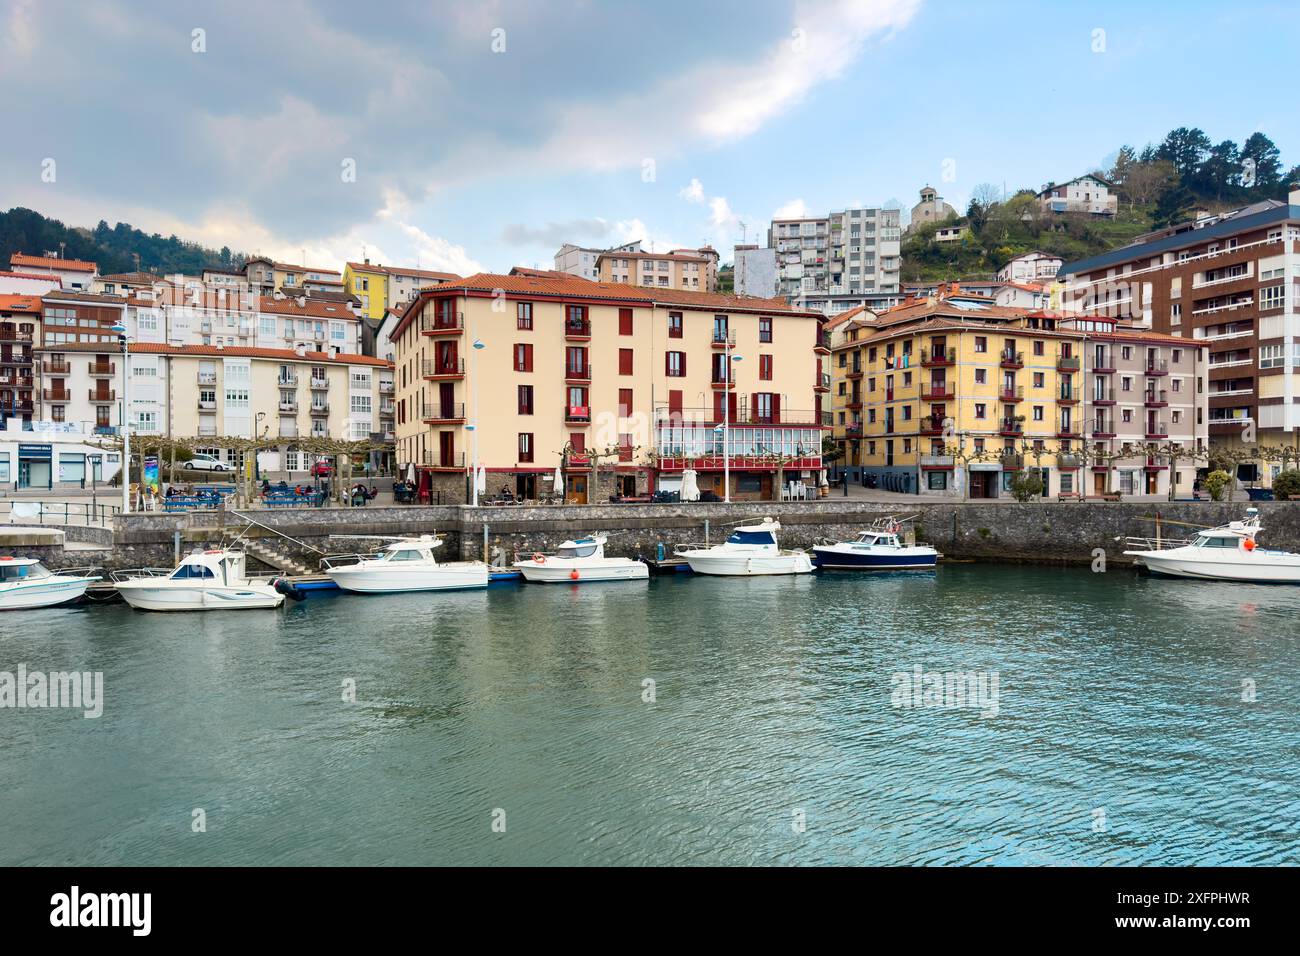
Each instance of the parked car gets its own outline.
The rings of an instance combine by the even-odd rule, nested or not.
[[[183,468],[194,470],[215,471],[228,471],[228,465],[212,455],[196,453],[187,461],[181,464]]]
[[[327,460],[319,460],[312,465],[311,472],[312,477],[329,477],[333,472],[333,466],[331,462]]]

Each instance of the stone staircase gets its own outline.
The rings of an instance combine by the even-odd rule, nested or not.
[[[245,539],[242,543],[247,554],[275,570],[292,575],[303,575],[315,573],[318,569],[307,564],[302,558],[290,553],[280,542],[263,539]]]

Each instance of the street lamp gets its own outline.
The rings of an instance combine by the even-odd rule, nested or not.
[[[122,354],[123,370],[123,384],[122,411],[120,417],[123,439],[122,504],[124,514],[130,512],[130,493],[129,486],[131,460],[130,456],[129,429],[128,417],[129,413],[129,363],[127,333],[127,327],[119,322],[110,327],[112,332],[117,333]]]
[[[725,340],[724,351],[725,360],[724,377],[724,417],[723,436],[724,458],[724,502],[730,503],[730,445],[729,440],[730,422],[731,386],[732,382],[731,369],[732,362],[739,362],[743,360],[743,356],[731,354],[731,346],[729,337]]]
[[[473,455],[471,479],[472,493],[472,506],[477,507],[478,503],[478,481],[479,459],[477,424],[477,416],[479,408],[479,381],[477,375],[477,356],[475,354],[471,371],[474,386],[473,411],[473,421],[465,427],[472,432]],[[476,353],[483,350],[486,346],[482,340],[476,338],[472,344],[472,346]]]

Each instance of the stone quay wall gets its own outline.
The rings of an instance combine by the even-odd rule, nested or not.
[[[875,503],[825,499],[813,502],[495,507],[447,506],[301,510],[251,513],[260,526],[230,512],[120,516],[106,566],[120,568],[170,564],[179,534],[181,552],[231,541],[240,534],[264,540],[316,567],[321,553],[365,552],[387,537],[437,532],[445,538],[444,559],[482,559],[486,525],[488,558],[495,562],[554,548],[564,540],[597,531],[609,533],[608,554],[654,558],[661,543],[670,556],[675,545],[723,541],[733,525],[773,516],[782,520],[781,545],[807,549],[822,539],[843,540],[885,515],[914,515],[918,540],[935,545],[947,558],[1033,563],[1090,564],[1100,548],[1110,562],[1130,562],[1123,554],[1125,536],[1156,536],[1155,515],[1161,517],[1163,537],[1188,537],[1194,530],[1183,525],[1215,525],[1243,517],[1248,502],[1034,502],[1030,503],[930,502]],[[1265,530],[1261,540],[1266,546],[1300,551],[1300,502],[1259,502]]]

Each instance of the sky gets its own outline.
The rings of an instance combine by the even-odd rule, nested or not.
[[[24,205],[77,226],[104,220],[291,262],[334,268],[359,259],[468,274],[523,265],[549,267],[561,242],[604,247],[640,238],[655,250],[712,243],[728,262],[736,242],[760,242],[773,215],[821,214],[854,205],[911,207],[927,182],[962,212],[977,184],[1036,188],[1105,166],[1122,143],[1140,148],[1178,126],[1199,126],[1216,142],[1264,131],[1281,150],[1284,169],[1300,163],[1300,122],[1288,58],[1300,38],[1300,16],[1287,4],[1251,2],[962,2],[958,0],[656,0],[477,0],[473,3],[207,0],[0,0],[0,75],[6,143],[0,151],[0,209]]]

